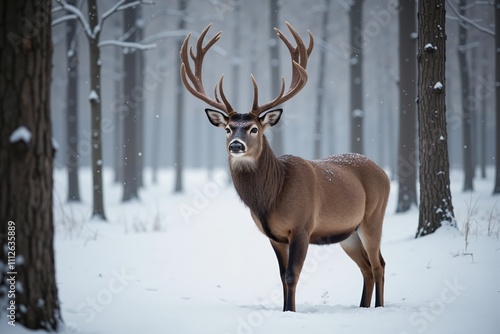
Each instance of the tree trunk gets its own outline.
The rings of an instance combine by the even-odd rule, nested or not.
[[[274,28],[279,26],[278,18],[279,18],[279,0],[272,0],[269,2],[270,6],[270,47],[269,45],[270,53],[270,62],[271,76],[270,80],[271,86],[272,98],[276,97],[279,94],[281,87],[280,59],[279,52],[279,39],[276,35]],[[282,125],[285,122],[281,122],[270,129],[272,133],[271,145],[274,153],[278,156],[282,155],[284,153],[283,134],[284,129]]]
[[[495,129],[496,133],[495,159],[496,163],[495,180],[495,184],[493,194],[500,194],[500,83],[500,17],[500,0],[495,0],[495,83],[496,81],[495,90],[495,94],[496,100],[495,104],[496,114],[496,125]]]
[[[101,89],[100,85],[101,73],[101,69],[100,50],[98,45],[101,32],[97,31],[94,38],[88,38],[90,55],[90,85],[91,91],[89,97],[91,108],[91,129],[92,133],[91,137],[92,153],[93,196],[93,211],[92,216],[106,221],[104,206],[103,187],[103,171],[101,118]],[[88,0],[88,18],[91,31],[93,31],[98,22],[98,9],[96,0]]]
[[[0,115],[0,217],[0,269],[0,300],[7,313],[1,319],[11,325],[21,324],[28,328],[50,331],[58,330],[62,322],[55,275],[53,209],[53,162],[54,152],[50,114],[50,94],[52,59],[51,20],[51,0],[32,1],[20,0],[14,3],[3,1],[0,5],[0,27],[4,33],[0,34],[0,67],[5,70],[0,71],[0,104],[2,108]],[[37,22],[35,30],[26,30],[25,22]]]
[[[159,82],[155,92],[154,117],[152,128],[151,153],[152,184],[158,184],[158,174],[160,151],[161,129],[160,125],[161,125],[163,111],[164,88],[163,80]],[[167,58],[167,53],[166,42],[160,43],[158,56],[159,62],[159,69],[162,73],[166,73],[167,64],[165,59]]]
[[[416,135],[416,99],[417,87],[416,83],[417,79],[416,42],[416,5],[415,0],[410,0],[406,1],[400,1],[399,10],[399,66],[400,72],[399,76],[400,80],[399,85],[399,142],[398,169],[397,174],[399,187],[398,192],[397,213],[408,211],[412,205],[418,206],[417,199],[416,184],[417,172]]]
[[[471,105],[472,101],[469,101],[469,88],[470,82],[466,48],[467,40],[467,29],[464,22],[458,21],[458,44],[457,48],[459,69],[461,82],[462,113],[463,146],[462,144],[463,160],[464,180],[463,191],[473,191],[473,174],[474,170],[472,153],[473,149],[471,134],[472,134],[472,124]],[[464,7],[466,4],[466,0],[459,0],[459,12],[462,16],[466,15]]]
[[[350,44],[351,48],[350,59],[350,108],[351,130],[350,138],[351,148],[351,152],[363,154],[363,127],[362,129],[364,114],[363,106],[362,73],[362,61],[363,37],[361,36],[362,28],[362,12],[363,0],[352,0],[349,15],[349,22],[350,26],[349,31]]]
[[[174,192],[183,192],[183,181],[184,159],[183,150],[184,138],[184,130],[183,132],[185,107],[184,106],[184,91],[180,73],[180,71],[176,71],[177,75],[176,90],[175,89],[176,99],[176,114],[175,137],[175,179]],[[187,7],[187,0],[179,0],[179,10],[183,13]],[[179,17],[178,30],[185,30],[185,22],[183,17]],[[183,40],[179,40],[177,44],[176,53],[181,49]],[[177,60],[175,68],[180,69],[181,63],[180,57],[176,57]]]
[[[325,89],[324,88],[324,75],[326,71],[326,49],[321,47],[320,52],[319,73],[316,92],[316,97],[317,101],[316,106],[316,115],[314,139],[314,158],[319,159],[322,155],[322,136],[323,114]],[[326,0],[325,5],[323,9],[322,32],[322,40],[326,43],[328,36],[328,17],[330,6],[330,0]]]
[[[445,88],[446,88],[445,75],[446,38],[445,29],[445,0],[438,0],[434,1],[418,1],[418,104],[420,175],[420,198],[419,221],[416,237],[420,237],[432,233],[444,223],[448,222],[450,226],[456,226],[453,209],[450,186],[448,149],[447,145],[448,141],[446,123]]]
[[[239,94],[240,81],[241,55],[241,38],[242,40],[241,29],[242,16],[241,3],[239,2],[235,2],[234,12],[233,17],[233,44],[231,66],[232,95],[231,102],[234,107],[238,110],[240,103],[240,92]]]
[[[79,138],[78,133],[78,35],[77,31],[78,24],[76,20],[71,20],[66,23],[66,42],[67,48],[68,70],[67,75],[68,81],[67,85],[66,120],[67,124],[66,129],[66,159],[68,178],[68,202],[74,201],[80,203],[79,176],[79,165],[78,142]],[[76,0],[69,0],[69,4],[75,5]]]
[[[138,55],[139,51],[128,49],[123,56],[123,67],[126,74],[123,84],[123,94],[127,108],[127,112],[123,119],[123,192],[122,201],[127,201],[138,198],[139,180],[138,182],[139,154],[139,135],[138,131],[139,105],[143,102],[136,99],[135,88],[138,87],[139,79],[138,72]],[[137,19],[136,12],[137,8],[130,8],[123,11],[124,29],[124,35],[131,29],[135,29]],[[132,42],[137,42],[135,31],[127,41]]]
[[[123,63],[122,57],[123,49],[116,47],[114,49],[114,94],[115,98],[113,106],[113,121],[115,129],[113,134],[114,150],[113,162],[114,178],[114,183],[121,183],[123,180],[123,148],[122,119],[123,115],[120,106],[124,104],[122,95],[123,91],[123,73],[122,66],[119,64]],[[120,27],[120,20],[115,17],[114,24],[116,38],[117,40],[122,34]]]
[[[137,80],[136,87],[141,87],[141,93],[137,97],[137,130],[136,128],[137,136],[137,168],[136,172],[137,176],[137,184],[139,189],[144,186],[143,178],[144,162],[144,125],[145,93],[144,84],[145,62],[144,51],[140,50],[135,50],[137,61],[136,70]],[[135,36],[135,40],[139,42],[144,38],[144,24],[140,22],[135,23],[137,30]],[[135,7],[137,21],[143,20],[142,9],[140,5]]]
[[[479,147],[480,154],[479,161],[481,173],[481,178],[486,179],[487,141],[487,99],[483,97],[484,98],[480,98],[480,106],[479,104],[480,112],[479,128],[480,140],[480,149]],[[485,78],[489,75],[489,65],[487,59],[486,49],[487,48],[483,47],[483,51],[484,50],[481,63],[482,63],[482,76]]]

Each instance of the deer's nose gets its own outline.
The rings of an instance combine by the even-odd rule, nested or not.
[[[230,152],[238,153],[239,152],[243,152],[245,149],[245,147],[243,143],[237,140],[235,140],[229,144],[229,148]]]

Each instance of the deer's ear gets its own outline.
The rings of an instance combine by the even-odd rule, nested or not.
[[[219,127],[224,128],[227,126],[229,118],[223,113],[219,111],[211,109],[205,109],[205,111],[207,115],[210,122],[215,126]]]
[[[276,109],[268,112],[264,114],[265,115],[260,118],[261,125],[265,128],[276,125],[279,121],[282,113],[284,111],[281,109]]]

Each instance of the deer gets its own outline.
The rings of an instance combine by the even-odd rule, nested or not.
[[[222,32],[218,32],[204,46],[204,40],[211,26],[207,26],[200,35],[196,44],[196,55],[191,45],[188,51],[190,32],[186,37],[180,50],[181,66],[181,79],[186,89],[194,96],[211,106],[204,110],[210,123],[225,130],[230,173],[236,191],[242,201],[250,210],[251,216],[257,227],[269,240],[277,258],[283,291],[283,311],[296,311],[295,291],[308,249],[309,244],[324,245],[339,243],[341,247],[360,269],[363,279],[363,286],[360,307],[370,307],[375,286],[375,307],[384,307],[384,284],[385,262],[381,252],[382,226],[390,189],[390,182],[384,170],[363,155],[351,153],[336,155],[319,160],[307,160],[293,155],[275,156],[263,131],[279,123],[283,109],[276,108],[299,93],[306,84],[308,77],[306,70],[309,57],[314,45],[313,34],[309,31],[309,44],[307,48],[298,33],[289,23],[285,22],[295,41],[295,47],[279,29],[275,28],[277,35],[288,48],[292,63],[292,79],[285,93],[285,79],[281,77],[281,90],[273,100],[261,105],[258,100],[258,85],[253,75],[250,76],[253,87],[253,105],[248,113],[238,113],[230,104],[223,90],[223,74],[215,86],[213,99],[205,91],[202,79],[202,68],[204,57],[211,47],[220,39]],[[194,65],[194,72],[191,66],[191,61]]]

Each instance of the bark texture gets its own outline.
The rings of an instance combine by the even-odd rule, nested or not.
[[[0,112],[0,245],[1,264],[0,298],[11,306],[15,302],[12,312],[7,308],[7,317],[2,313],[2,321],[15,321],[16,326],[20,323],[29,329],[58,330],[61,319],[55,275],[53,237],[54,233],[52,205],[53,180],[52,176],[54,152],[50,114],[50,89],[52,57],[51,24],[51,0],[32,1],[20,0],[15,2],[1,1],[0,6]],[[10,293],[14,290],[15,299]]]
[[[445,0],[429,1],[418,1],[418,104],[420,175],[420,195],[419,224],[416,237],[424,236],[433,232],[445,222],[456,227],[453,209],[450,187],[448,148],[448,141],[446,123],[445,90],[446,86],[445,75],[446,36],[445,29]]]

